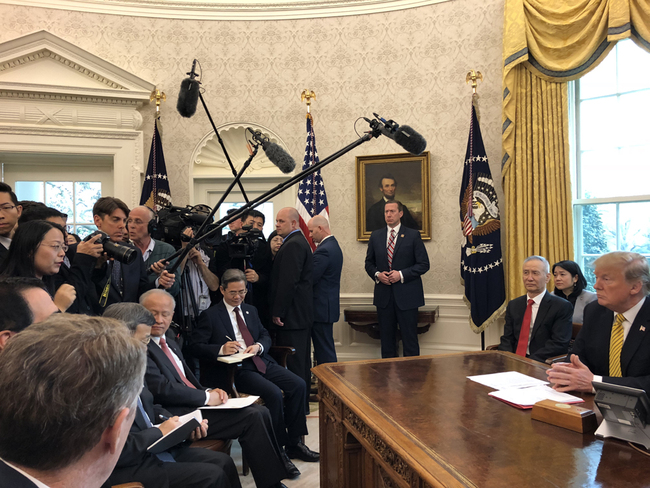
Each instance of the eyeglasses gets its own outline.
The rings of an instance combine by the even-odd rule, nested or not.
[[[64,253],[68,251],[69,248],[67,244],[42,244],[44,245],[53,249],[54,249],[57,254],[58,254],[62,249]]]
[[[0,207],[0,211],[7,213],[16,208],[16,206],[14,205],[3,205],[1,206]]]
[[[227,293],[230,297],[234,297],[238,295],[243,297],[244,296],[247,294],[247,290],[245,288],[244,290],[238,291],[230,290],[232,291],[227,291]]]

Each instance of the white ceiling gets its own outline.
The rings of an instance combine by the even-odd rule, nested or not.
[[[228,0],[0,0],[0,4],[20,5],[86,12],[146,17],[209,20],[274,20],[312,18],[357,15],[383,12],[413,8],[452,0],[277,0],[242,0],[238,1]]]

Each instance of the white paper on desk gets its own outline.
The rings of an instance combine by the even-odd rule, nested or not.
[[[216,359],[220,362],[223,362],[229,364],[240,362],[248,358],[255,356],[256,355],[252,353],[248,353],[238,352],[232,355],[224,356],[220,356]]]
[[[229,398],[227,402],[223,404],[216,406],[208,406],[200,407],[201,410],[222,409],[237,409],[244,408],[253,404],[260,396],[251,395],[250,396],[241,398]]]
[[[512,388],[488,393],[489,395],[504,401],[523,408],[531,408],[536,403],[543,400],[550,400],[559,403],[580,403],[585,401],[578,397],[566,393],[558,392],[546,385],[530,387],[522,388]]]
[[[500,390],[512,388],[523,388],[532,386],[536,386],[548,384],[548,382],[514,371],[506,372],[472,376],[466,377],[471,380],[497,390]]]

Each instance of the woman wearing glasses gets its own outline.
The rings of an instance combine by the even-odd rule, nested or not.
[[[35,277],[43,280],[53,298],[55,305],[63,312],[67,310],[75,300],[76,296],[75,288],[69,284],[62,284],[55,293],[54,275],[58,273],[63,263],[68,247],[65,243],[65,234],[62,227],[51,222],[39,220],[34,220],[18,226],[13,238],[6,258],[0,266],[0,278],[7,277]]]

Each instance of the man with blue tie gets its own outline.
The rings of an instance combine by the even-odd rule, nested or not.
[[[318,364],[337,362],[336,353],[333,336],[333,324],[339,320],[340,312],[340,305],[339,301],[341,272],[343,264],[343,255],[340,247],[335,237],[331,235],[328,219],[320,215],[318,215],[309,220],[308,225],[310,236],[317,247],[313,254],[313,275],[314,321],[312,329],[312,339],[315,357]]]
[[[421,276],[429,270],[429,261],[427,253],[418,231],[401,225],[401,219],[403,215],[403,205],[398,201],[385,202],[384,211],[386,226],[373,232],[369,240],[365,264],[366,273],[375,281],[373,304],[376,306],[380,330],[382,358],[398,357],[397,332],[398,324],[402,336],[404,356],[419,356],[419,348],[417,333],[418,307],[425,305]]]

